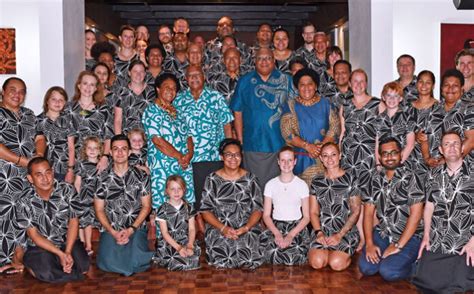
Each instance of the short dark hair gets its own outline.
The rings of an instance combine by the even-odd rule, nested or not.
[[[143,66],[143,67],[145,71],[147,67],[146,66],[140,59],[136,59],[132,61],[131,62],[128,67],[128,71],[131,71],[136,65],[140,65]]]
[[[180,83],[178,79],[174,74],[169,72],[165,72],[165,73],[158,75],[158,77],[156,77],[154,85],[155,89],[160,88],[163,82],[166,80],[170,79],[174,81],[176,85],[176,91],[179,92],[180,90]]]
[[[258,27],[258,31],[257,29],[258,32],[263,26],[267,26],[271,29],[269,30],[272,30],[272,26],[267,22],[265,22],[261,23]]]
[[[459,70],[455,69],[450,69],[446,70],[442,77],[441,86],[443,85],[445,80],[450,77],[454,77],[458,79],[460,81],[461,87],[463,87],[465,82],[464,76]]]
[[[163,58],[163,60],[166,56],[167,55],[165,50],[162,44],[160,43],[153,43],[148,46],[147,47],[145,51],[145,56],[147,63],[148,61],[148,57],[152,49],[158,49],[160,52]]]
[[[320,86],[319,85],[320,79],[318,74],[313,70],[309,68],[304,68],[296,72],[296,73],[293,77],[293,83],[296,89],[298,86],[300,79],[304,76],[308,76],[316,83],[316,87]]]
[[[296,56],[290,60],[289,66],[290,70],[295,64],[299,64],[303,65],[304,68],[307,68],[308,66],[308,64],[306,60],[300,56]]]
[[[392,137],[385,137],[387,138],[382,138],[379,142],[378,151],[380,155],[382,151],[382,145],[383,145],[394,142],[399,150],[402,150],[401,144],[400,143],[396,138]]]
[[[111,73],[111,72],[109,68],[105,63],[101,62],[98,62],[93,66],[91,71],[95,73],[95,69],[100,66],[102,66],[106,68],[108,73],[109,78]]]
[[[22,83],[25,88],[25,93],[27,89],[26,84],[21,78],[15,77],[11,77],[7,79],[6,79],[3,84],[2,87],[3,91],[5,91],[7,86],[9,83],[9,82],[13,81],[17,81],[21,83]]]
[[[401,55],[397,58],[396,63],[397,64],[399,63],[400,59],[405,58],[409,58],[412,62],[414,66],[415,64],[415,58],[412,56],[408,54],[403,54]]]
[[[126,141],[129,148],[131,148],[131,144],[129,138],[124,134],[116,134],[118,135],[114,135],[111,139],[111,144],[110,142],[111,148],[115,141]]]
[[[290,34],[289,34],[288,30],[287,30],[280,26],[281,27],[277,27],[273,32],[273,38],[274,38],[277,32],[282,32],[286,33],[287,37],[290,38]],[[273,39],[272,40],[273,42]]]
[[[28,175],[32,175],[32,169],[34,165],[39,164],[45,162],[47,162],[50,167],[51,167],[51,165],[48,160],[44,157],[34,157],[28,162],[27,167],[27,173]]]
[[[281,148],[280,149],[277,154],[278,160],[281,154],[282,153],[288,151],[293,153],[293,155],[295,155],[295,151],[293,147],[286,145]]]
[[[462,139],[460,134],[456,131],[452,129],[450,130],[448,130],[442,133],[441,137],[440,142],[442,142],[443,138],[448,135],[454,135],[458,136],[461,142],[462,142]]]
[[[219,154],[222,155],[224,154],[224,151],[226,147],[230,145],[234,145],[238,147],[239,148],[239,152],[242,153],[242,146],[239,140],[231,138],[227,138],[223,140],[222,140],[220,144],[219,145]]]
[[[350,62],[346,60],[342,59],[337,61],[336,62],[333,67],[334,68],[338,65],[343,64],[347,66],[348,66],[349,70],[349,73],[353,72],[352,71],[352,66]]]
[[[116,52],[116,48],[113,45],[106,41],[102,42],[97,42],[92,46],[91,51],[91,56],[97,61],[101,54],[104,53],[109,53],[112,57],[115,56]]]
[[[335,46],[331,46],[327,49],[326,56],[328,56],[333,53],[335,53],[341,56],[342,59],[343,57],[343,53],[341,49],[339,48],[341,47]]]

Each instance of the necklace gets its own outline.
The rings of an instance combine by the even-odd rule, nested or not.
[[[451,169],[448,165],[447,167],[448,171],[449,171],[453,174],[450,176],[455,175],[461,170],[462,166],[463,165],[459,166],[456,170]],[[449,172],[448,173],[449,175]]]
[[[174,119],[176,119],[177,113],[177,112],[174,106],[170,104],[165,104],[161,99],[157,99],[157,104],[164,110]]]
[[[299,103],[305,106],[311,106],[315,104],[320,101],[320,96],[316,95],[309,99],[302,99],[299,95],[296,99],[298,102]]]

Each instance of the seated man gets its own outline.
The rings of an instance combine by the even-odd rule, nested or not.
[[[367,189],[362,188],[362,197],[364,204],[364,216],[363,225],[366,245],[359,259],[359,270],[364,275],[372,275],[379,273],[386,281],[394,281],[408,278],[412,276],[414,267],[421,241],[423,227],[420,223],[423,209],[424,196],[419,178],[408,168],[400,165],[401,159],[401,147],[399,142],[391,137],[380,141],[378,153],[383,170],[374,173]],[[375,212],[379,222],[374,229],[373,222]]]
[[[442,137],[439,149],[445,159],[446,163],[432,170],[427,182],[427,200],[424,213],[425,229],[423,240],[419,253],[421,257],[415,278],[412,282],[424,293],[446,293],[463,292],[474,289],[474,223],[473,219],[474,171],[469,166],[466,159],[462,159],[462,143],[460,135],[454,132],[446,132]]]
[[[134,166],[129,166],[128,159],[130,152],[130,142],[127,136],[120,134],[111,138],[111,155],[113,163],[110,169],[104,171],[99,177],[94,203],[97,217],[102,226],[102,230],[99,242],[99,252],[97,258],[97,267],[103,271],[114,272],[129,276],[135,273],[144,271],[149,268],[153,252],[148,250],[147,234],[144,222],[151,210],[150,180],[145,172]]]
[[[24,265],[33,276],[42,281],[49,282],[65,282],[83,279],[83,274],[89,270],[89,259],[82,243],[77,239],[79,227],[78,217],[80,217],[81,205],[77,200],[78,196],[73,186],[67,183],[54,180],[54,173],[48,161],[42,157],[36,157],[29,161],[27,168],[28,173],[27,178],[32,185],[25,190],[17,208],[18,225],[26,230],[28,237],[28,244],[23,259]]]

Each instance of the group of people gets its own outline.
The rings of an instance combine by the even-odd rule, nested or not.
[[[396,60],[399,78],[385,85],[379,99],[367,92],[368,77],[363,69],[353,69],[337,46],[329,47],[327,35],[308,23],[302,28],[303,46],[294,51],[289,48],[289,33],[284,29],[261,24],[256,34],[257,43],[250,47],[235,38],[232,18],[225,16],[217,22],[217,38],[206,42],[199,35],[190,43],[188,22],[183,18],[176,19],[172,28],[165,25],[158,29],[159,43],[149,44],[150,35],[145,26],[120,28],[120,51],[107,42],[95,42],[95,32],[86,31],[86,70],[79,74],[71,102],[63,87],[51,87],[45,95],[42,113],[37,116],[23,105],[27,85],[19,78],[8,78],[3,85],[0,112],[0,186],[1,270],[11,272],[25,269],[42,281],[57,282],[81,279],[89,267],[89,255],[94,255],[91,239],[94,226],[101,230],[97,263],[98,269],[128,275],[149,269],[151,260],[170,270],[189,270],[200,268],[201,247],[196,241],[203,235],[207,263],[218,268],[256,268],[265,263],[291,265],[308,264],[315,269],[329,267],[338,272],[348,268],[355,253],[360,250],[358,265],[362,275],[380,274],[387,281],[410,279],[423,291],[462,291],[474,289],[474,172],[474,56],[473,49],[463,49],[456,56],[454,69],[446,71],[441,79],[441,99],[434,99],[435,76],[426,69],[415,75],[415,59],[406,53]],[[155,251],[148,250],[147,229],[156,237]]]

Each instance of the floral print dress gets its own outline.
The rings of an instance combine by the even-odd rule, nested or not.
[[[184,203],[179,207],[175,207],[168,202],[165,202],[158,210],[156,214],[156,223],[157,227],[161,221],[166,222],[168,232],[173,239],[179,244],[184,246],[188,244],[189,237],[188,232],[189,219],[194,217],[196,213],[191,205]],[[161,234],[158,237],[157,244],[156,257],[160,266],[167,267],[167,269],[173,271],[198,269],[200,267],[199,260],[201,253],[201,249],[195,241],[194,246],[194,255],[190,257],[183,257],[171,246],[166,242]]]
[[[2,244],[0,251],[0,266],[11,263],[15,247],[26,245],[26,235],[24,230],[18,225],[17,216],[15,209],[16,204],[22,196],[22,191],[30,185],[26,180],[27,169],[0,158],[0,229],[0,244]],[[29,109],[21,107],[18,114],[0,106],[0,144],[2,144],[16,155],[30,158],[34,155],[35,149],[35,138],[37,134],[36,127],[36,117],[33,112]]]
[[[234,181],[224,179],[215,173],[211,173],[206,179],[201,203],[200,212],[210,211],[220,222],[227,226],[236,229],[245,226],[251,215],[255,211],[263,211],[262,198],[262,194],[256,178],[253,174],[249,173]],[[236,240],[225,238],[217,228],[206,224],[205,238],[206,248],[206,256],[209,264],[218,268],[238,268],[242,267],[246,268],[255,269],[264,263],[265,247],[265,237],[259,224],[255,225],[246,233],[242,235]]]

